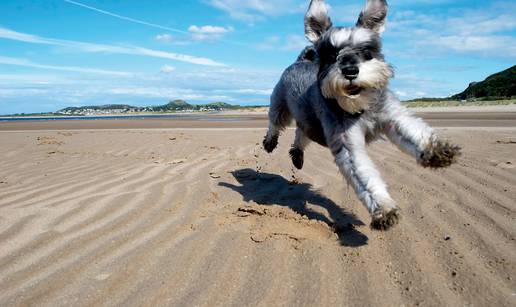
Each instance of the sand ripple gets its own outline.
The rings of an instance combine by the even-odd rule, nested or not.
[[[0,133],[0,251],[0,305],[36,305],[59,306],[81,305],[266,306],[401,306],[434,306],[453,305],[514,306],[516,302],[516,220],[516,169],[512,167],[516,153],[514,144],[503,141],[512,137],[514,130],[473,131],[457,129],[440,131],[464,146],[464,155],[459,164],[445,171],[432,171],[418,168],[412,160],[387,143],[376,143],[370,151],[404,213],[401,225],[386,233],[372,231],[368,226],[370,218],[339,174],[327,150],[314,145],[307,150],[305,170],[293,170],[287,154],[292,138],[291,129],[282,138],[279,150],[271,155],[264,153],[259,145],[264,130],[241,130],[170,131],[158,130]]]

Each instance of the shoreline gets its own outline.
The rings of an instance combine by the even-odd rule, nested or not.
[[[0,131],[53,130],[105,130],[113,129],[117,130],[124,129],[178,129],[201,128],[226,129],[231,128],[266,128],[268,124],[267,113],[225,113],[221,112],[216,114],[197,114],[191,115],[136,117],[132,118],[124,117],[106,117],[77,119],[41,120],[32,120],[28,119],[11,121],[0,121]],[[447,108],[445,112],[428,109],[417,110],[416,115],[420,117],[433,127],[516,127],[516,108],[475,108],[467,111],[455,108]]]
[[[35,119],[36,120],[43,120],[47,118],[57,118],[61,120],[65,119],[96,118],[102,119],[107,118],[158,117],[176,117],[207,116],[232,116],[265,115],[267,114],[268,106],[263,106],[263,107],[252,109],[226,110],[222,111],[200,112],[187,112],[165,113],[145,113],[123,114],[110,114],[88,115],[52,115],[30,116],[22,116],[0,115],[0,121],[12,119],[25,120]],[[431,112],[443,113],[450,112],[516,112],[516,104],[512,104],[510,105],[498,105],[476,106],[463,106],[435,107],[431,106],[427,107],[407,107],[411,110],[418,113]]]

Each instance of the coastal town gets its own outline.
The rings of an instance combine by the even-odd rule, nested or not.
[[[242,106],[232,105],[222,102],[198,105],[193,105],[181,100],[174,100],[165,105],[157,106],[137,107],[129,105],[110,105],[94,106],[70,107],[54,112],[58,115],[69,116],[87,116],[110,115],[130,114],[153,113],[180,113],[203,112],[211,112],[242,108]]]

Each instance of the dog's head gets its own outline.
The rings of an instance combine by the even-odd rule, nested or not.
[[[312,0],[305,18],[305,36],[313,43],[316,50],[320,68],[318,78],[322,93],[324,97],[337,100],[342,108],[351,113],[356,113],[368,108],[370,103],[374,100],[374,94],[379,89],[386,87],[389,80],[393,75],[393,70],[390,65],[385,62],[381,50],[381,42],[380,35],[383,30],[388,8],[385,0],[367,0],[366,6],[361,13],[355,27],[349,28],[333,26],[324,0]]]

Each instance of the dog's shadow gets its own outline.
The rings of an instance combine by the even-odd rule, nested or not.
[[[285,206],[302,215],[306,215],[310,219],[315,219],[324,222],[334,229],[337,234],[342,245],[354,247],[362,246],[367,244],[368,237],[354,228],[365,224],[354,215],[347,212],[331,200],[322,195],[313,189],[311,185],[306,183],[298,183],[294,184],[279,175],[258,172],[252,169],[242,169],[231,172],[240,185],[239,186],[224,182],[220,182],[218,185],[229,188],[241,194],[246,202],[253,201],[261,205],[274,205]],[[331,220],[326,216],[307,207],[306,203],[324,207],[329,213]]]

